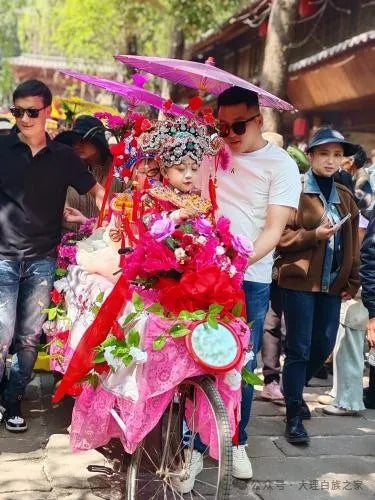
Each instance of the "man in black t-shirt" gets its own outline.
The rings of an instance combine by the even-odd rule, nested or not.
[[[48,86],[37,80],[29,80],[19,85],[14,92],[11,111],[16,120],[16,126],[8,136],[0,137],[0,381],[0,397],[2,401],[0,408],[0,422],[3,418],[9,431],[18,432],[27,430],[27,424],[21,413],[20,403],[31,376],[37,353],[37,348],[45,315],[42,311],[49,305],[54,276],[56,247],[60,240],[61,225],[67,189],[72,185],[80,194],[91,193],[100,209],[104,191],[71,148],[52,141],[45,132],[45,121],[50,112],[52,96]],[[11,343],[14,351],[9,377],[6,376],[6,359]]]

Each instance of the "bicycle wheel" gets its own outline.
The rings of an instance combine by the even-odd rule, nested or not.
[[[222,400],[211,378],[207,377],[199,377],[185,380],[177,389],[178,403],[174,400],[169,405],[158,425],[137,449],[131,458],[128,471],[126,490],[126,500],[170,499],[194,497],[221,500],[229,499],[232,476],[232,442],[228,416]],[[214,460],[209,456],[207,448],[203,455],[203,469],[196,477],[194,486],[188,497],[183,495],[180,481],[188,480],[190,476],[191,455],[196,434],[195,426],[197,397],[204,397],[213,418],[218,444],[218,461]],[[186,418],[185,410],[186,404],[190,405],[190,416]],[[189,431],[187,439],[186,425]]]

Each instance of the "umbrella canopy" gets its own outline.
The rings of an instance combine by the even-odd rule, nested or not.
[[[219,94],[231,86],[238,86],[252,91],[257,93],[259,97],[259,102],[263,106],[290,111],[294,109],[292,105],[281,99],[241,78],[231,74],[226,71],[216,67],[212,62],[201,63],[190,61],[166,58],[140,56],[126,55],[116,55],[114,58],[124,63],[136,68],[164,78],[173,82],[185,85],[208,93]]]
[[[112,114],[116,114],[117,110],[111,106],[103,105],[85,100],[77,96],[65,97],[58,96],[54,96],[52,101],[51,112],[50,116],[54,119],[62,120],[67,119],[66,110],[64,108],[64,104],[68,106],[71,110],[75,118],[82,114],[92,114],[98,111],[106,111]]]
[[[89,75],[67,70],[61,70],[60,72],[66,75],[104,89],[110,92],[120,95],[133,107],[134,107],[144,104],[150,105],[160,110],[164,109],[165,99],[158,95],[148,90],[138,86],[106,79],[91,75]],[[168,112],[176,115],[183,115],[189,118],[193,118],[195,117],[193,113],[186,109],[173,103],[168,109]]]

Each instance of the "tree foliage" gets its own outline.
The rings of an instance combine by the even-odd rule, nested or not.
[[[86,60],[98,62],[110,62],[112,54],[132,51],[150,55],[168,55],[170,51],[171,33],[175,27],[183,31],[186,40],[190,42],[207,30],[216,26],[235,12],[245,2],[241,0],[221,0],[220,6],[211,0],[145,0],[141,2],[136,0],[24,0],[25,6],[21,15],[19,32],[22,49],[26,52],[49,54],[60,54],[70,58],[82,58]]]
[[[19,42],[17,34],[17,15],[23,5],[23,0],[1,0],[0,5],[0,100],[11,92],[13,85],[13,78],[9,66],[6,61],[6,58],[19,54]]]

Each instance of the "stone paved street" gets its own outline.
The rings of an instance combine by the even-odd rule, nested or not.
[[[285,408],[271,403],[255,400],[254,411],[249,430],[250,435],[248,452],[252,460],[254,475],[253,481],[234,481],[231,498],[235,500],[249,499],[284,500],[306,499],[323,500],[331,498],[350,500],[375,499],[375,410],[367,410],[359,417],[333,417],[324,415],[316,398],[326,390],[321,381],[314,379],[316,384],[308,389],[307,401],[313,411],[313,418],[305,424],[312,439],[309,448],[290,446],[283,437]],[[0,432],[0,500],[88,500],[109,499],[112,491],[112,498],[116,497],[119,486],[104,476],[86,471],[87,464],[106,465],[105,459],[97,451],[75,454],[70,452],[67,430],[72,403],[68,398],[54,409],[49,401],[54,378],[49,374],[42,373],[36,375],[28,389],[26,407],[30,428],[27,433],[14,436],[1,427]]]

